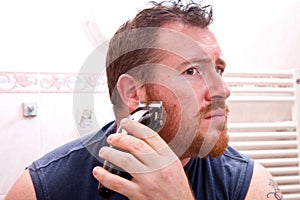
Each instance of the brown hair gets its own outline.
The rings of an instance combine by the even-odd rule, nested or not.
[[[118,93],[115,89],[118,79],[121,74],[127,73],[131,74],[132,70],[136,71],[134,75],[137,79],[143,80],[150,77],[151,74],[139,72],[140,70],[133,70],[141,65],[158,62],[161,58],[162,50],[155,48],[156,29],[152,27],[160,27],[169,22],[178,22],[202,28],[206,28],[212,21],[212,11],[211,6],[202,6],[201,4],[190,1],[185,5],[182,4],[181,0],[176,1],[164,1],[160,3],[151,1],[152,7],[144,9],[137,14],[134,19],[128,21],[120,27],[113,37],[110,42],[106,60],[106,69],[107,79],[110,97],[113,104],[116,105],[120,103]]]

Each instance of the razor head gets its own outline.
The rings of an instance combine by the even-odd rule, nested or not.
[[[146,110],[146,111],[138,121],[139,122],[147,126],[153,130],[156,131],[161,128],[163,127],[163,106],[162,101],[152,101],[148,104],[146,104],[142,102],[139,103],[139,107],[137,110],[137,111],[142,110]]]
[[[138,108],[132,112],[131,113],[127,118],[140,123],[150,128],[155,131],[157,131],[161,128],[162,128],[164,123],[163,118],[163,105],[162,101],[152,101],[148,104],[143,103],[145,102],[140,102]],[[130,134],[125,131],[122,127],[118,127],[117,133]]]

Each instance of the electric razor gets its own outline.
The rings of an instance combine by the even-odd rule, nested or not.
[[[145,103],[141,102],[139,103],[139,107],[130,114],[127,118],[141,123],[147,126],[152,129],[152,130],[157,131],[163,126],[163,108],[162,101],[151,101],[150,103],[146,105]],[[109,162],[110,161],[105,160],[103,164],[103,168],[114,174],[124,177],[127,173],[123,170]],[[103,198],[107,200],[108,200],[113,196],[114,192],[100,183],[99,182],[98,189],[98,194]],[[118,127],[117,133],[128,134],[122,127]],[[110,146],[114,149],[116,147]]]

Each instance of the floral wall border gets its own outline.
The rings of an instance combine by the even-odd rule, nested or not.
[[[103,93],[107,91],[106,78],[105,74],[87,74],[67,73],[33,72],[0,72],[0,93]]]

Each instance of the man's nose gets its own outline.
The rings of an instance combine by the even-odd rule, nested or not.
[[[226,99],[230,96],[230,90],[228,86],[224,81],[221,75],[220,75],[215,72],[214,74],[211,74],[207,77],[205,79],[207,91],[205,96],[206,100],[210,101],[214,98],[216,97]]]

